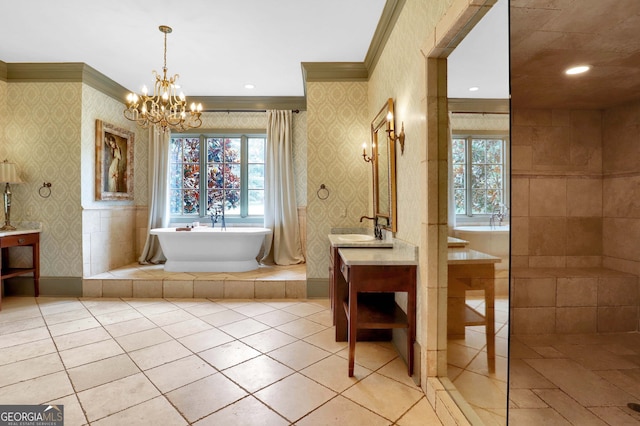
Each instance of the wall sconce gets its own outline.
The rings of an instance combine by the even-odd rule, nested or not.
[[[22,181],[18,175],[14,163],[9,163],[7,159],[3,162],[0,162],[0,183],[5,183],[4,198],[4,212],[5,222],[4,226],[0,228],[0,231],[7,231],[16,230],[16,228],[10,224],[11,197],[12,195],[10,187],[10,183],[22,183]]]
[[[362,146],[363,150],[362,155],[365,162],[372,162],[372,157],[368,156],[366,153],[366,142],[363,142]]]
[[[396,135],[395,130],[391,128],[391,124],[394,118],[393,114],[390,110],[387,116],[387,120],[389,123],[388,129],[386,131],[390,139],[395,142],[398,141],[400,145],[401,153],[402,155],[404,151],[405,138],[404,127],[404,121],[401,125],[401,129],[400,133]]]

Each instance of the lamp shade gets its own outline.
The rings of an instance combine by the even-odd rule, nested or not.
[[[5,160],[4,162],[0,162],[0,183],[22,183],[22,181],[18,175],[16,170],[15,163],[10,163]]]

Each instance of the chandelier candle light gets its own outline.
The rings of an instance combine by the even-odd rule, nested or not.
[[[131,92],[127,97],[127,107],[124,111],[124,116],[128,119],[136,122],[145,129],[152,125],[157,125],[165,132],[170,129],[180,131],[184,131],[190,128],[197,128],[201,126],[202,122],[200,118],[202,110],[202,104],[191,103],[190,110],[187,110],[187,102],[185,96],[182,92],[178,95],[176,94],[178,74],[167,80],[166,54],[167,50],[167,35],[173,31],[170,27],[162,25],[158,28],[164,35],[164,62],[162,78],[154,69],[153,73],[156,79],[153,96],[149,96],[147,87],[143,86],[141,96]]]
[[[4,212],[5,222],[4,226],[0,228],[0,231],[11,231],[16,229],[10,222],[11,198],[12,194],[10,188],[10,184],[22,183],[22,181],[18,175],[14,163],[11,163],[6,160],[4,162],[0,162],[0,183],[5,183],[4,198]]]

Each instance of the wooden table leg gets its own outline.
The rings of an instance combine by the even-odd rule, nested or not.
[[[495,279],[490,279],[486,285],[484,290],[485,300],[486,336],[487,344],[487,355],[489,372],[495,372],[495,310],[494,306],[495,292]]]

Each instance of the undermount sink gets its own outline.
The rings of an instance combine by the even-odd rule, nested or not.
[[[375,239],[373,236],[364,234],[341,234],[337,237],[341,240],[347,242],[361,242],[372,241]]]

